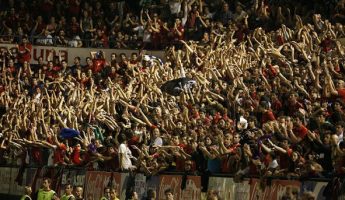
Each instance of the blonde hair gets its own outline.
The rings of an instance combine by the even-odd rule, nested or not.
[[[25,186],[24,188],[25,194],[30,195],[32,192],[31,186]]]

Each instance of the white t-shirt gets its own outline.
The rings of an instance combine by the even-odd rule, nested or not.
[[[126,144],[122,143],[121,145],[120,143],[119,150],[119,154],[122,154],[122,166],[119,167],[121,167],[126,170],[128,170],[131,166],[132,168],[132,163],[130,159],[132,156],[132,154],[130,150],[127,146]]]
[[[74,37],[72,41],[71,39],[68,43],[70,47],[78,47],[78,41],[82,40],[81,39],[78,35]]]
[[[154,140],[153,145],[158,146],[162,146],[163,145],[163,141],[161,137],[158,137]]]
[[[144,30],[145,30],[144,26],[140,25],[141,26],[138,26],[134,28],[133,27],[133,31],[139,32],[138,33],[138,37],[142,38],[144,35]]]

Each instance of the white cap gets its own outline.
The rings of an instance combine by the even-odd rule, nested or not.
[[[145,55],[143,59],[145,61],[150,61],[151,60],[150,56],[146,55]]]

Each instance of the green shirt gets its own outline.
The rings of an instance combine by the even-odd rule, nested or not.
[[[64,194],[61,198],[60,200],[74,200],[75,198],[73,194],[69,195]]]
[[[21,198],[21,200],[32,200],[32,198],[28,195],[23,195]]]
[[[52,199],[56,193],[55,192],[54,190],[46,191],[42,190],[44,189],[39,189],[37,200],[52,200]]]

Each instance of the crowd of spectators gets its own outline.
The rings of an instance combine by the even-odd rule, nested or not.
[[[230,26],[237,27],[238,34],[248,31],[243,24],[244,18],[248,17],[250,31],[259,26],[272,30],[278,27],[283,23],[289,27],[293,27],[293,16],[298,13],[304,20],[311,21],[313,13],[320,13],[334,22],[343,22],[345,18],[343,14],[344,8],[344,0],[336,1],[310,1],[306,2],[298,1],[273,0],[269,1],[263,0],[244,0],[240,1],[210,0],[134,0],[127,1],[121,0],[67,0],[63,1],[57,0],[1,0],[0,7],[0,43],[21,43],[22,37],[27,36],[32,44],[47,45],[79,47],[120,48],[139,49],[164,49],[167,45],[176,44],[180,39],[199,41],[204,40],[213,35],[215,30],[225,29]]]
[[[17,37],[19,53],[17,65],[9,52],[2,52],[0,96],[1,114],[0,163],[27,166],[74,166],[116,171],[136,171],[151,175],[164,171],[175,171],[203,176],[215,173],[233,174],[237,178],[247,175],[272,176],[319,177],[343,176],[345,172],[345,144],[343,140],[345,113],[345,87],[344,76],[345,70],[344,47],[341,42],[345,35],[341,14],[334,14],[336,10],[342,11],[345,2],[341,1],[335,5],[329,20],[305,9],[309,5],[299,7],[296,3],[294,11],[274,5],[287,3],[281,0],[271,4],[265,1],[242,1],[227,3],[223,1],[184,1],[176,0],[158,4],[153,1],[139,1],[144,9],[139,6],[129,10],[128,1],[89,1],[57,1],[45,0],[38,5],[39,1],[21,1],[16,4],[9,0],[7,5],[11,10],[1,12],[6,33],[21,29],[24,37]],[[31,44],[26,34],[35,35],[42,34],[48,36],[35,41],[50,45],[55,37],[63,43],[62,33],[71,38],[91,39],[89,44],[83,41],[81,45],[122,48],[135,36],[145,48],[157,48],[169,41],[164,62],[144,54],[144,50],[130,55],[112,54],[110,60],[106,60],[103,51],[93,52],[86,60],[87,65],[82,67],[80,58],[76,56],[72,67],[59,57],[55,58],[52,51],[48,62],[40,61],[38,65],[30,65]],[[181,85],[180,95],[171,95],[159,88],[169,80],[179,80],[180,77],[196,81],[189,88]],[[55,22],[55,15],[63,17]],[[151,35],[146,41],[147,30]],[[296,14],[304,11],[303,17]],[[168,37],[162,37],[164,31]],[[39,16],[40,12],[48,15]]]

